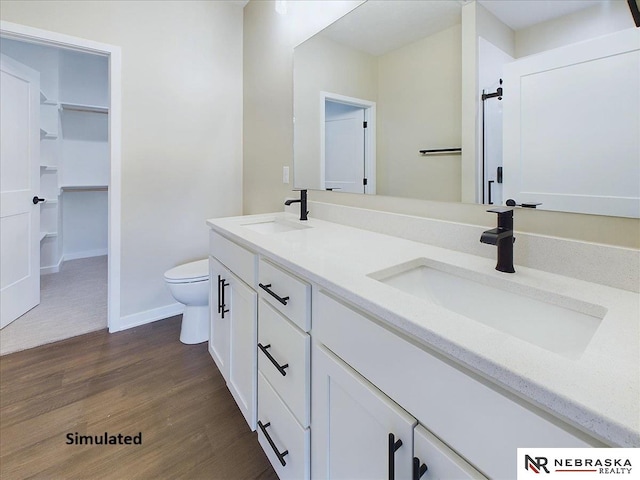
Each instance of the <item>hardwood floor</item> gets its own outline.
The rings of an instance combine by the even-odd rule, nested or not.
[[[55,479],[162,479],[166,478],[207,479],[278,479],[258,443],[256,433],[250,431],[207,350],[206,344],[184,345],[178,342],[181,316],[113,334],[103,330],[28,350],[0,357],[0,479],[40,478]],[[124,435],[142,435],[142,445],[67,445],[69,433],[74,440],[76,433],[83,436]]]

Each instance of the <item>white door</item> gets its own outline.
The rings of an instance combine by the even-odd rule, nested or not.
[[[312,361],[312,381],[314,390],[312,438],[312,478],[335,479],[378,479],[385,478],[410,479],[413,463],[413,428],[417,423],[415,419],[337,357],[322,346],[314,346]]]
[[[229,325],[230,331],[229,344],[230,354],[228,387],[247,422],[253,431],[256,427],[257,381],[257,294],[231,273],[227,281],[229,285],[225,294],[225,298],[229,311],[225,315],[229,315]]]
[[[363,181],[365,177],[365,112],[364,108],[360,107],[333,102],[327,100],[325,104],[325,169],[324,188],[354,193],[365,193],[365,186]]]
[[[503,205],[502,194],[502,178],[501,171],[503,166],[502,149],[502,145],[503,139],[502,134],[503,130],[502,113],[502,101],[496,97],[483,100],[483,128],[484,134],[483,138],[484,172],[483,178],[484,184],[483,204]],[[491,93],[496,92],[501,85],[498,82],[487,89],[486,93]]]
[[[39,196],[39,168],[40,146],[39,123],[40,73],[2,54],[0,64],[1,77],[0,82],[0,288],[0,328],[3,328],[40,302],[40,250],[39,246],[40,228],[40,205],[32,203],[34,198]]]
[[[519,203],[542,203],[540,209],[639,218],[640,212],[640,108],[640,29],[629,29],[522,58],[504,67],[504,173],[503,196]]]

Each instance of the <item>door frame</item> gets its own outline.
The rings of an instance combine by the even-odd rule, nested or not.
[[[319,110],[320,124],[320,184],[322,189],[325,190],[325,104],[327,100],[337,103],[358,107],[364,109],[364,117],[367,124],[368,135],[365,136],[365,176],[367,179],[367,184],[365,190],[365,194],[376,194],[376,103],[366,100],[328,92],[320,91],[320,106]]]
[[[120,297],[121,255],[121,163],[122,109],[122,84],[121,47],[107,44],[5,21],[0,21],[0,36],[8,39],[71,50],[108,57],[109,66],[109,163],[110,169],[108,195],[108,297],[108,313],[107,317],[109,332],[115,332],[122,329]]]

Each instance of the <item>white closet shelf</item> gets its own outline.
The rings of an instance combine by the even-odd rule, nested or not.
[[[58,166],[54,165],[47,165],[41,164],[40,167],[41,170],[48,171],[52,171],[50,172],[56,171],[58,170]]]
[[[45,130],[41,128],[40,129],[40,139],[55,139],[57,138],[57,134],[50,133]]]
[[[105,106],[101,106],[82,104],[66,103],[60,102],[60,109],[65,111],[86,112],[93,113],[108,114],[109,109]]]
[[[53,238],[58,236],[58,233],[56,232],[40,232],[40,241],[44,240],[46,238]]]
[[[40,104],[45,105],[58,105],[57,101],[48,99],[48,98],[41,90],[40,92]]]
[[[60,186],[60,190],[63,192],[66,191],[108,191],[108,185],[63,185],[65,186]]]

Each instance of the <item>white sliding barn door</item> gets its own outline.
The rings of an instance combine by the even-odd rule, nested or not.
[[[639,218],[640,211],[640,29],[631,29],[523,58],[505,66],[504,85],[504,198],[513,198],[519,203],[542,202],[541,209]]]
[[[2,54],[0,61],[0,205],[0,329],[4,327],[40,302],[40,205],[33,204],[33,198],[39,196],[39,178],[40,136],[39,120],[40,98],[40,73]]]

